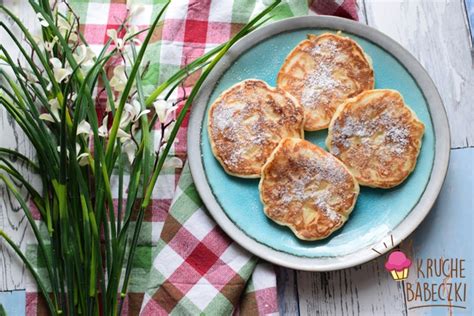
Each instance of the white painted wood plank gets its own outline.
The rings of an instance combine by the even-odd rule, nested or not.
[[[366,24],[368,23],[366,13],[365,0],[358,0],[356,6],[357,4],[357,12],[360,24],[361,23]]]
[[[24,252],[27,244],[35,240],[23,211],[2,182],[0,186],[0,229],[4,231],[11,239],[17,243]],[[0,291],[7,290],[23,289],[29,286],[32,282],[30,275],[26,273],[25,268],[21,261],[17,256],[3,240],[0,240]],[[20,128],[9,116],[4,108],[0,106],[0,147],[7,147],[21,152],[30,157],[34,157],[34,152],[32,147]],[[27,1],[21,1],[7,0],[3,2],[8,8],[20,17],[25,25],[31,30],[37,29],[35,15],[31,13],[31,9],[27,5]],[[14,58],[18,57],[18,52],[13,43],[4,32],[0,31],[0,41],[7,49]],[[32,175],[21,165],[16,164],[20,171],[30,183],[37,183],[37,179]],[[11,30],[21,39],[21,34],[10,19],[0,15],[0,17],[7,25],[11,25]],[[22,188],[19,184],[18,186],[22,192]]]
[[[299,271],[297,276],[300,311],[300,315],[406,315],[406,309],[403,295],[402,284],[392,280],[389,274],[384,270],[383,266],[385,258],[381,258],[360,266],[339,271],[323,273],[315,273]]]
[[[276,266],[275,268],[277,279],[278,301],[280,315],[291,315],[291,316],[299,314],[298,299],[298,291],[296,279],[296,271],[282,267]]]
[[[6,188],[2,181],[0,184],[0,214],[0,228],[25,252],[27,243],[31,243],[34,239],[31,229],[23,212],[15,198]],[[23,289],[29,281],[25,277],[25,269],[22,263],[18,257],[3,240],[0,240],[0,291],[5,290]],[[0,129],[2,132],[0,139],[0,147],[5,147],[20,151],[28,156],[33,157],[31,145],[26,139],[21,130],[8,116],[3,107],[0,111]],[[30,183],[35,183],[34,178],[21,164],[15,164],[20,171]],[[23,194],[24,198],[28,198],[20,183],[14,182]]]
[[[373,0],[366,0],[365,5],[367,14],[368,24],[387,34],[406,48],[421,62],[433,79],[442,97],[449,118],[453,148],[465,147],[474,145],[474,130],[470,124],[474,119],[474,109],[472,102],[474,87],[474,75],[473,62],[470,51],[469,39],[461,0],[440,0],[434,1],[422,0],[393,0],[389,1]]]
[[[447,177],[436,203],[426,218],[417,229],[404,243],[403,250],[413,261],[405,288],[409,282],[412,291],[406,290],[408,316],[437,315],[474,315],[474,294],[472,286],[474,280],[473,265],[474,253],[472,243],[474,239],[474,231],[472,230],[474,202],[474,172],[471,165],[474,160],[474,148],[451,150],[451,158]],[[450,267],[454,270],[449,279],[443,274],[432,273],[428,276],[427,259],[437,262],[442,258],[448,260],[464,260],[462,277],[460,271],[460,266],[455,263]],[[450,283],[452,287],[451,293],[444,292],[442,288],[436,291],[442,293],[440,298],[437,294],[431,298],[427,295],[430,291],[418,296],[414,294],[416,287],[424,288],[425,283],[440,284],[444,282]],[[462,289],[457,293],[454,286],[466,283],[467,287],[465,294]],[[462,306],[467,309],[451,307],[428,307],[434,304]],[[419,263],[421,268],[419,273],[418,267]]]

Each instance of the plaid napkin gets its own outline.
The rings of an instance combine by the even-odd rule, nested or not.
[[[153,200],[146,212],[138,247],[135,257],[128,294],[124,306],[123,315],[178,315],[199,314],[218,315],[234,313],[246,315],[278,313],[275,272],[270,264],[262,262],[237,245],[219,229],[206,211],[196,191],[187,165],[182,169],[163,170],[153,193]],[[157,28],[144,60],[150,63],[148,72],[144,82],[150,91],[183,66],[231,37],[253,16],[270,4],[272,0],[173,0],[166,13],[163,24]],[[137,12],[130,22],[144,29],[148,26],[166,1],[159,0],[69,0],[81,20],[81,29],[93,50],[99,52],[108,38],[106,34],[107,29],[118,27],[127,15],[128,8]],[[328,14],[357,19],[355,0],[287,0],[272,12],[274,19],[310,14]],[[45,307],[33,281],[26,281],[26,315],[46,315]],[[186,160],[187,119],[179,132],[171,154]],[[44,265],[38,259],[37,246],[31,243],[27,249],[27,256],[34,262],[39,275],[46,276]],[[187,81],[184,89],[172,96],[176,99],[188,94],[197,77],[193,75]],[[117,185],[117,179],[111,179],[111,185]]]
[[[194,186],[188,166],[186,165],[181,176],[173,203],[161,234],[149,281],[142,308],[142,315],[173,314],[189,314],[224,315],[230,314],[235,307],[240,307],[240,312],[245,315],[268,314],[277,312],[276,295],[276,282],[273,268],[268,264],[257,263],[258,259],[235,244],[220,229],[210,217],[203,205]]]

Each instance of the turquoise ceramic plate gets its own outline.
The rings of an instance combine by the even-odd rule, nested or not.
[[[255,32],[238,43],[218,66],[208,80],[194,107],[191,120],[188,146],[192,172],[199,192],[210,212],[229,235],[247,249],[268,260],[295,268],[315,270],[330,270],[349,266],[372,259],[377,253],[371,249],[389,238],[396,244],[413,231],[429,210],[438,192],[445,175],[449,151],[449,134],[443,107],[435,88],[424,71],[414,59],[397,44],[379,32],[357,23],[332,17],[305,17],[286,20],[272,24]],[[230,176],[225,172],[211,152],[206,126],[208,106],[225,90],[236,83],[249,78],[262,79],[274,87],[279,69],[287,54],[308,34],[339,31],[355,40],[373,60],[376,88],[387,88],[399,90],[406,101],[424,123],[426,128],[422,146],[416,169],[402,185],[390,190],[362,188],[357,204],[348,221],[342,228],[325,240],[309,242],[299,240],[288,228],[277,225],[264,215],[258,192],[258,180],[243,179]],[[305,133],[306,139],[324,148],[327,131]],[[398,232],[405,222],[405,235]],[[415,214],[416,220],[408,221]],[[377,249],[381,252],[389,249]]]

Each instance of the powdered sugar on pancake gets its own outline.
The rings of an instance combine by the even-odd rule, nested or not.
[[[401,154],[405,151],[409,143],[409,139],[410,133],[408,128],[398,119],[396,114],[388,109],[376,118],[369,119],[363,118],[359,119],[346,115],[343,120],[336,120],[333,128],[334,142],[341,144],[346,148],[350,147],[354,140],[354,138],[358,138],[361,143],[368,145],[372,142],[376,142],[377,135],[380,138],[379,142],[387,145],[390,149],[392,153]],[[333,146],[330,152],[336,155],[340,153],[337,146]]]
[[[414,169],[419,152],[424,131],[424,125],[418,119],[415,114],[405,103],[400,93],[394,90],[381,89],[366,91],[354,98],[349,100],[339,108],[332,120],[326,142],[329,151],[343,161],[355,176],[360,184],[373,187],[390,188],[400,184]]]
[[[272,151],[277,146],[280,139],[284,137],[302,137],[302,126],[304,118],[303,110],[293,97],[282,90],[269,87],[265,82],[258,80],[246,80],[232,87],[223,93],[211,106],[209,113],[209,124],[208,129],[213,153],[229,174],[245,177],[259,177],[261,168]]]
[[[319,101],[323,102],[327,102],[329,100],[320,100],[322,94],[324,94],[333,91],[341,85],[340,81],[335,79],[332,73],[333,71],[332,67],[327,64],[320,64],[316,71],[310,74],[306,77],[303,92],[301,98],[301,103],[306,107],[311,109],[315,108]]]
[[[314,56],[321,55],[325,56],[329,58],[334,59],[340,51],[338,48],[337,44],[333,41],[329,40],[322,42],[315,46],[310,50],[310,54]]]
[[[322,94],[331,93],[341,86],[341,81],[336,78],[333,73],[334,69],[337,65],[333,62],[337,55],[342,53],[335,42],[331,40],[327,40],[321,42],[314,46],[309,50],[306,51],[315,58],[315,60],[318,64],[316,69],[305,77],[303,91],[301,97],[301,103],[308,108],[314,109],[319,102],[327,103],[328,99],[320,100]]]
[[[323,157],[309,157],[304,160],[298,160],[296,163],[298,170],[294,173],[299,176],[293,179],[291,185],[284,188],[281,200],[282,204],[287,205],[293,202],[303,203],[307,201],[311,201],[332,221],[338,220],[340,216],[332,207],[329,202],[333,194],[330,189],[331,186],[336,186],[348,181],[350,177],[345,170],[338,166],[334,159],[328,155]],[[313,186],[314,182],[327,184],[325,188],[320,188]]]
[[[259,186],[265,213],[268,217],[280,224],[289,226],[300,239],[315,240],[325,238],[344,224],[353,208],[359,191],[358,185],[351,173],[334,157],[317,146],[305,140],[287,138],[282,140],[262,170],[262,178]]]
[[[303,41],[288,55],[279,72],[277,80],[278,86],[295,96],[305,108],[305,130],[312,131],[327,128],[331,118],[337,107],[347,99],[365,90],[373,88],[374,81],[372,68],[363,51],[352,39],[334,34],[326,33],[318,36],[314,35],[308,35],[308,40]]]
[[[259,117],[260,124],[251,125],[250,132],[246,134],[246,137],[239,137],[239,130],[242,129],[247,116],[252,113],[257,113],[261,110],[258,109],[259,105],[251,102],[243,102],[228,106],[223,103],[215,109],[213,119],[214,133],[222,133],[227,138],[233,141],[235,149],[230,154],[229,164],[236,167],[243,159],[249,144],[260,145],[267,141],[271,138],[271,134],[265,133],[261,125],[262,124],[267,124]]]
[[[259,124],[255,124],[251,126],[250,131],[245,138],[237,138],[238,132],[242,127],[246,118],[253,113],[257,113],[260,111],[259,106],[261,105],[250,102],[241,103],[231,105],[233,106],[228,106],[223,103],[215,109],[213,118],[214,132],[216,133],[221,132],[231,139],[235,139],[239,145],[243,146],[249,143],[257,144],[261,144],[272,136],[263,130],[262,125],[267,124],[261,117],[258,118]],[[232,155],[236,155],[235,151]]]

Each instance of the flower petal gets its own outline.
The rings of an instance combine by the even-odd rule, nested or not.
[[[90,153],[83,153],[77,156],[77,160],[79,161],[79,165],[81,166],[85,166],[89,164],[89,159],[88,159],[90,155],[88,154]]]
[[[142,111],[138,114],[139,115],[135,117],[135,120],[137,120],[142,116],[147,114],[150,113],[150,110],[147,109]]]
[[[160,122],[163,124],[166,118],[167,111],[172,105],[171,103],[163,99],[162,99],[155,101],[153,104],[156,113]]]
[[[123,65],[119,65],[115,67],[113,71],[113,75],[110,81],[110,85],[114,90],[118,92],[122,92],[124,90],[127,80],[127,78],[125,72],[125,66]]]
[[[72,70],[67,68],[58,68],[54,69],[54,76],[57,82],[59,83],[66,79],[68,76],[72,74]]]
[[[127,155],[130,164],[132,164],[135,157],[137,147],[136,145],[133,141],[129,140],[123,143],[123,150]]]
[[[131,139],[131,135],[129,134],[123,130],[119,128],[117,132],[117,136],[120,140],[122,143],[126,141],[127,140]]]
[[[76,32],[71,32],[69,35],[69,42],[76,42],[78,40],[78,36]]]
[[[56,109],[56,111],[59,107],[59,100],[58,102],[57,98],[53,98],[48,101],[49,106],[50,104],[51,109]]]
[[[175,105],[171,106],[171,107],[167,109],[165,117],[165,122],[168,119],[171,114],[175,112],[178,108],[178,106],[176,105]]]
[[[176,157],[169,157],[165,162],[163,166],[163,168],[170,168],[168,169],[174,168],[174,169],[178,168],[182,168],[183,166],[183,162],[180,158]]]
[[[141,105],[139,101],[135,99],[132,101],[132,105],[134,110],[134,116],[135,116],[139,114],[141,110]]]
[[[132,117],[129,112],[124,112],[120,120],[119,127],[123,129],[124,128],[128,126],[132,119]]]
[[[108,114],[106,113],[103,119],[102,124],[98,129],[98,135],[101,137],[107,137],[108,135]]]
[[[87,121],[83,120],[78,124],[76,135],[85,134],[90,135],[92,131],[91,128],[90,124]]]
[[[42,25],[44,27],[48,27],[49,25],[49,24],[45,19],[43,15],[39,12],[38,11],[37,15],[36,15],[39,21],[40,25]]]
[[[62,68],[62,64],[60,60],[58,58],[54,57],[49,59],[51,60],[50,61],[53,67],[56,68]]]
[[[39,119],[46,121],[52,122],[54,123],[55,121],[52,116],[53,115],[46,113],[44,113],[39,116]]]

